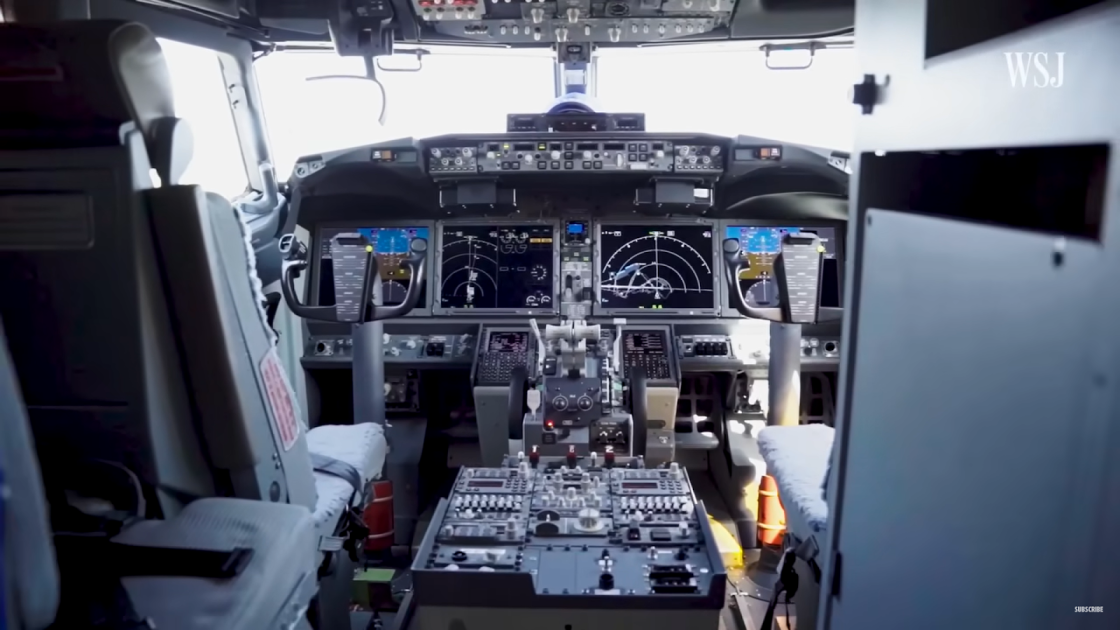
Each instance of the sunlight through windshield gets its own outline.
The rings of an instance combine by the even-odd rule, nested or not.
[[[327,75],[365,75],[362,58],[339,58],[332,52],[280,52],[257,61],[256,70],[278,178],[286,181],[297,157],[402,137],[462,133],[505,131],[506,113],[539,111],[548,105],[554,93],[554,56],[546,51],[458,50],[448,53],[439,52],[425,57],[420,72],[378,72],[389,98],[385,128],[379,126],[377,120],[382,103],[379,89],[372,82],[355,79],[307,81],[307,77]],[[386,68],[416,67],[413,59],[386,62]]]
[[[363,76],[362,59],[337,57],[333,52],[295,51],[273,53],[257,62],[256,67],[278,178],[286,181],[297,157],[402,137],[422,137],[452,133],[505,132],[506,114],[545,111],[554,97],[554,56],[550,51],[431,48],[419,72],[378,72],[388,94],[386,126],[377,123],[382,103],[380,91],[372,82],[359,79],[306,80],[310,77],[326,75]],[[769,70],[757,44],[750,47],[724,45],[604,50],[599,54],[596,102],[604,112],[646,112],[648,131],[692,131],[730,135],[745,134],[836,149],[850,149],[853,110],[846,98],[855,67],[852,49],[819,50],[809,70]],[[391,68],[416,67],[413,58],[393,59]]]
[[[648,132],[701,132],[732,136],[740,134],[842,150],[851,149],[855,110],[847,97],[856,68],[853,48],[818,50],[810,67],[802,70],[771,70],[757,45],[747,50],[741,44],[641,49],[610,49],[602,51],[598,60],[597,99],[606,111],[645,113]],[[808,60],[808,52],[797,51],[771,61],[772,65],[790,66]]]

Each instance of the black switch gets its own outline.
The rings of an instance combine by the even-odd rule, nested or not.
[[[594,164],[594,169],[601,169],[602,167],[602,162],[600,161],[595,161]]]
[[[589,161],[584,161],[582,164],[582,168],[588,170],[592,169],[592,163]]]
[[[613,575],[610,573],[604,573],[600,575],[599,584],[599,590],[613,590],[615,585]]]
[[[572,161],[565,161],[564,164],[564,169],[569,170],[573,169],[574,165]]]
[[[537,161],[537,166],[538,170],[545,170],[547,167],[547,162],[543,161],[539,161],[538,163]]]
[[[552,161],[554,162],[551,162],[551,168],[557,170],[560,168],[560,162],[556,161]]]

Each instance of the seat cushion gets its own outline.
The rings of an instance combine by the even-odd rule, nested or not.
[[[143,546],[226,550],[236,547],[250,547],[255,553],[242,574],[228,581],[183,577],[129,577],[121,580],[138,614],[150,618],[160,630],[186,630],[224,628],[266,628],[287,627],[302,615],[315,593],[318,564],[318,539],[311,513],[305,507],[238,499],[210,498],[193,501],[176,518],[166,521],[146,521],[137,524],[116,537],[115,542]]]
[[[374,480],[380,478],[387,454],[388,446],[382,425],[374,423],[363,423],[355,425],[323,425],[310,430],[307,434],[308,451],[348,463],[361,473],[364,487]],[[345,480],[330,474],[315,472],[315,480],[318,497],[314,516],[317,527],[336,523],[349,501],[353,500],[356,505],[362,497],[356,496],[351,485]]]
[[[803,541],[826,529],[828,515],[828,506],[824,496],[823,485],[829,468],[834,438],[834,429],[824,425],[815,424],[789,427],[773,426],[764,428],[759,432],[758,443],[760,452],[767,465],[768,472],[777,482],[781,500],[786,513],[787,529]]]

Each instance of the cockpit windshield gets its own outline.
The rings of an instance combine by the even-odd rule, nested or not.
[[[278,177],[286,180],[297,157],[402,137],[423,137],[451,133],[505,132],[506,114],[543,112],[556,96],[555,53],[548,50],[427,47],[421,63],[411,54],[379,60],[378,76],[388,97],[384,125],[378,122],[384,100],[379,86],[366,79],[362,58],[339,57],[331,51],[280,51],[258,60],[256,69]],[[649,131],[690,131],[730,135],[745,134],[842,150],[850,149],[852,109],[846,97],[855,68],[852,48],[817,49],[808,69],[787,69],[792,65],[804,65],[810,56],[803,50],[800,58],[769,62],[755,43],[681,46],[638,49],[607,49],[599,51],[595,78],[595,102],[602,112],[645,112]]]

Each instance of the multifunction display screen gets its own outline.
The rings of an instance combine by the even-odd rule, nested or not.
[[[742,251],[751,267],[739,273],[739,287],[748,305],[758,308],[781,306],[782,298],[774,273],[774,262],[781,250],[782,238],[787,234],[816,234],[819,240],[822,259],[820,283],[819,307],[841,308],[840,283],[841,271],[837,254],[836,232],[835,228],[821,227],[808,228],[784,227],[733,226],[726,229],[725,238],[738,240]]]
[[[441,271],[439,304],[446,309],[475,309],[534,310],[552,311],[554,307],[554,227],[545,225],[519,226],[513,225],[499,226],[445,225],[442,229],[442,237],[440,267]]]
[[[600,305],[607,309],[642,309],[709,310],[715,307],[713,264],[713,227],[701,225],[683,225],[660,227],[629,225],[602,225],[600,235]]]
[[[489,337],[489,341],[487,351],[492,352],[526,352],[528,348],[528,333],[514,332],[492,332]]]
[[[318,293],[318,304],[322,306],[336,306],[340,311],[356,315],[359,311],[357,300],[364,277],[367,248],[373,248],[382,284],[382,305],[397,305],[403,301],[411,282],[411,272],[400,265],[409,255],[410,240],[414,238],[429,240],[430,230],[425,227],[367,227],[362,228],[328,228],[320,230],[320,263]],[[426,299],[426,287],[421,289],[418,305],[423,306]],[[333,251],[334,244],[340,244],[341,251]]]

